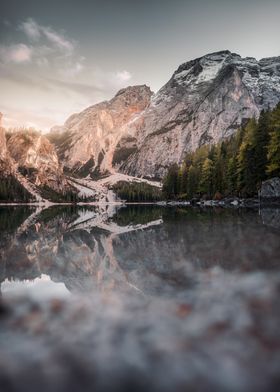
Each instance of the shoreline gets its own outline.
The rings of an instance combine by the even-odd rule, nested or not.
[[[182,201],[178,201],[170,200],[154,202],[128,202],[124,201],[114,202],[80,202],[76,203],[72,202],[48,202],[44,203],[36,202],[25,203],[5,202],[7,203],[1,202],[0,207],[7,206],[25,206],[36,207],[49,208],[55,206],[101,206],[99,207],[112,205],[113,206],[140,205],[152,205],[162,207],[184,206],[193,207],[203,207],[244,208],[252,208],[273,207],[280,208],[280,200],[275,201],[265,200],[260,201],[256,199],[246,199],[236,199],[230,202],[225,200],[218,201],[214,200]]]

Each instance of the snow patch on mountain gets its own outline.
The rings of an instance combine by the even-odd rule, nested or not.
[[[107,177],[97,180],[92,180],[89,176],[83,179],[79,179],[71,177],[68,177],[68,181],[73,187],[77,189],[79,198],[86,199],[90,198],[100,204],[107,203],[116,203],[120,202],[111,188],[120,181],[130,183],[145,183],[158,188],[162,187],[161,183],[157,181],[151,181],[146,179],[135,177],[120,173],[114,173]]]

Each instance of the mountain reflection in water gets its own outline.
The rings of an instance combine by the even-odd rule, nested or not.
[[[104,392],[173,391],[257,392],[279,389],[280,359],[280,271],[279,210],[272,209],[259,211],[226,209],[201,209],[135,205],[118,207],[112,206],[100,207],[53,207],[43,210],[25,207],[0,207],[0,277],[2,296],[0,300],[0,390],[18,392],[70,392]]]
[[[42,210],[25,207],[0,207],[1,238],[0,271],[0,278],[3,294],[9,282],[37,280],[42,274],[49,277],[53,282],[63,283],[70,292],[85,292],[98,289],[103,290],[139,291],[146,294],[161,295],[177,292],[191,284],[191,271],[205,269],[217,266],[227,270],[247,271],[260,269],[265,270],[279,268],[280,245],[277,224],[280,210],[262,210],[260,214],[254,211],[227,209],[196,209],[185,207],[169,207],[132,205],[123,207],[110,205],[102,207],[85,206],[81,207],[57,206]]]

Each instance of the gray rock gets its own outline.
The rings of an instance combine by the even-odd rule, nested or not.
[[[264,225],[270,226],[277,229],[280,229],[280,209],[278,208],[265,208],[261,209],[261,214],[262,220]]]
[[[260,194],[261,199],[275,201],[280,201],[280,179],[279,177],[275,177],[273,178],[268,180],[262,183]]]

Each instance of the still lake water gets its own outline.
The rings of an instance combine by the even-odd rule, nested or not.
[[[6,362],[0,361],[0,387],[9,390],[88,390],[107,391],[142,390],[183,391],[187,389],[225,391],[261,391],[278,386],[280,370],[280,338],[279,334],[280,308],[280,211],[276,209],[264,209],[260,211],[213,208],[165,207],[144,205],[116,206],[111,205],[102,207],[85,206],[81,207],[57,206],[42,210],[31,207],[0,207],[0,277],[2,298],[0,317],[0,358],[6,358]],[[29,386],[25,389],[21,382],[23,376]],[[36,376],[32,370],[35,365]]]

